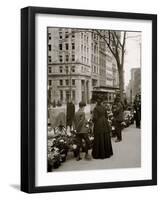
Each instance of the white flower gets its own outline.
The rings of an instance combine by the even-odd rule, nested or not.
[[[72,135],[71,132],[68,132],[67,135],[70,136]]]
[[[124,122],[120,123],[125,126],[127,124]]]
[[[92,135],[89,139],[92,141],[93,139],[94,141],[94,137]]]
[[[77,147],[76,143],[75,145],[74,143],[72,147],[74,148],[72,149],[74,149],[78,148]]]
[[[59,148],[55,147],[54,146],[54,151],[59,151]]]

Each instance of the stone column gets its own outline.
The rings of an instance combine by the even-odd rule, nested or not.
[[[75,90],[76,99],[75,100],[76,104],[80,104],[78,103],[82,100],[82,96],[81,83],[81,79],[77,79],[76,82],[76,92]]]

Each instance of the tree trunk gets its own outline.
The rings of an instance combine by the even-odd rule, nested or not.
[[[124,76],[123,72],[124,74],[123,70],[123,66],[121,64],[118,69],[119,77],[119,82],[120,96],[121,100],[123,103],[123,99],[124,85]]]

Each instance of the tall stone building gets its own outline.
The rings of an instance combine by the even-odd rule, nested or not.
[[[109,86],[113,87],[117,85],[118,80],[116,64],[112,56],[110,51],[106,47],[105,42],[96,34],[90,30],[82,29],[60,28],[48,28],[48,91],[51,102],[56,101],[54,102],[60,101],[65,104],[68,100],[72,99],[74,103],[78,104],[82,100],[89,104],[92,95],[92,91],[94,87],[103,86]]]
[[[136,94],[140,93],[141,89],[141,68],[132,68],[131,71],[131,80],[130,78],[129,83],[126,89],[126,93],[128,101],[131,103],[133,103],[134,99],[136,95]]]

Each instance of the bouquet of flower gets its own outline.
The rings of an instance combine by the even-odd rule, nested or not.
[[[54,147],[55,148],[48,148],[48,171],[52,171],[52,168],[56,168],[55,169],[59,167],[61,163],[60,160],[61,160],[60,153],[58,148]]]
[[[58,136],[54,138],[53,141],[52,147],[55,147],[59,149],[60,154],[65,154],[66,156],[69,148],[67,140],[67,136]]]

